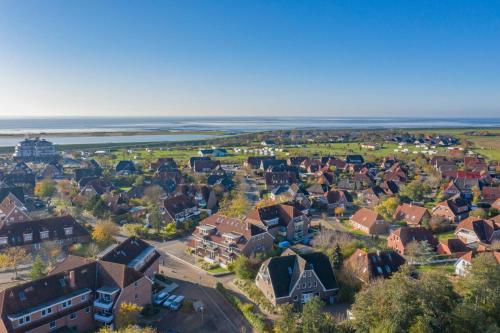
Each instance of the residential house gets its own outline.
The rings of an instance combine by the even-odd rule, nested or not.
[[[478,217],[469,217],[460,222],[455,230],[455,234],[457,238],[461,240],[469,246],[477,246],[482,244],[487,245],[491,244],[495,241],[500,241],[500,223],[498,223],[493,219],[488,220],[482,219]]]
[[[455,195],[455,196],[447,200],[437,203],[432,210],[432,217],[440,217],[452,222],[458,222],[464,219],[469,216],[470,208],[468,202],[460,197],[459,195]]]
[[[99,178],[102,174],[102,169],[100,165],[94,160],[90,160],[89,162],[88,160],[86,167],[74,169],[74,178],[76,182],[80,182],[81,179],[86,178]]]
[[[212,160],[208,159],[210,160],[197,160],[194,162],[193,171],[197,173],[210,173],[219,168],[220,168],[220,161],[216,160]]]
[[[322,253],[317,253],[297,254],[286,251],[282,256],[270,258],[263,262],[255,280],[257,286],[271,303],[275,305],[289,303],[297,305],[306,303],[314,297],[318,297],[328,303],[334,303],[336,294],[339,288],[335,276],[333,269],[327,256]]]
[[[189,197],[183,194],[165,199],[163,203],[162,211],[164,219],[167,223],[173,222],[180,223],[199,216],[200,212],[197,205],[195,201]]]
[[[265,179],[266,189],[271,190],[276,187],[281,186],[292,186],[290,185],[295,184],[299,181],[298,180],[295,173],[291,172],[285,172],[266,172],[265,175]]]
[[[289,157],[287,160],[287,164],[289,165],[298,167],[299,166],[305,161],[308,160],[308,157],[302,156],[296,156],[294,157]]]
[[[267,253],[272,250],[274,239],[272,235],[263,228],[251,223],[246,219],[230,218],[220,214],[214,214],[201,221],[193,233],[191,241],[188,244],[188,248],[192,249],[193,253],[208,262],[217,263],[225,267],[235,259],[238,255],[250,256],[259,253]]]
[[[344,269],[351,273],[364,283],[368,284],[372,281],[379,278],[389,278],[393,273],[398,271],[400,267],[405,264],[405,260],[401,255],[394,251],[388,251],[366,252],[361,249],[357,249],[351,256],[344,261]]]
[[[405,255],[407,247],[410,243],[414,242],[418,242],[427,241],[431,247],[436,248],[438,242],[431,232],[427,229],[422,227],[400,227],[394,231],[390,234],[387,240],[387,247],[394,250],[400,254]]]
[[[212,187],[205,185],[198,185],[196,191],[196,193],[194,198],[199,208],[207,209],[211,212],[217,211],[218,204],[218,200],[215,192]]]
[[[301,241],[308,233],[310,222],[309,216],[307,215],[308,209],[297,203],[284,203],[253,209],[247,216],[248,220],[255,224],[260,226],[267,231],[274,237],[278,237],[280,236],[287,240],[294,242]]]
[[[455,274],[459,276],[463,276],[467,275],[470,269],[474,255],[474,254],[471,250],[460,257],[455,264]],[[500,264],[500,252],[498,251],[494,251],[492,252],[487,252],[489,253],[493,256],[499,266]]]
[[[87,179],[85,178],[80,181],[80,195],[88,199],[89,199],[97,195],[102,195],[105,193],[110,192],[112,188],[112,184],[104,179],[99,178]]]
[[[44,168],[39,172],[38,178],[41,179],[60,179],[64,177],[64,171],[63,166],[56,161],[53,161],[47,164],[46,164]]]
[[[194,170],[195,163],[198,161],[208,161],[212,159],[209,157],[191,157],[189,161],[189,167]]]
[[[267,156],[263,157],[259,156],[251,156],[247,158],[248,159],[244,162],[244,166],[248,168],[255,169],[259,169],[263,160],[269,160],[276,159],[276,157],[274,156]]]
[[[350,223],[354,229],[359,230],[365,233],[370,235],[377,234],[387,234],[389,230],[389,224],[378,213],[373,210],[366,208],[360,208],[355,214],[350,217]]]
[[[41,248],[41,244],[45,242],[55,242],[63,246],[68,246],[77,243],[85,243],[90,241],[90,237],[89,232],[70,215],[34,220],[22,221],[11,223],[5,221],[0,228],[0,247],[22,246],[30,249],[37,250]]]
[[[345,161],[346,163],[351,164],[363,164],[364,162],[364,160],[362,156],[360,155],[350,154],[346,156]]]
[[[481,197],[482,201],[491,204],[495,202],[496,200],[500,198],[500,186],[498,187],[493,187],[485,186],[484,188],[483,186],[481,193]]]
[[[37,137],[37,138],[28,139],[28,138],[18,143],[15,147],[15,151],[12,157],[17,161],[32,161],[36,162],[43,161],[50,161],[59,158],[59,154],[56,150],[52,142]]]
[[[117,164],[115,168],[116,173],[121,175],[125,175],[126,176],[138,173],[139,171],[133,161],[127,160],[122,160],[117,163]]]
[[[31,220],[30,216],[26,213],[27,210],[23,203],[14,194],[10,193],[0,202],[0,225],[7,223],[11,223],[27,221]]]
[[[431,216],[426,208],[417,205],[411,204],[407,204],[405,203],[398,206],[394,215],[394,219],[397,220],[405,221],[408,225],[413,226],[417,226],[422,225],[424,220],[430,220]]]
[[[46,332],[67,330],[77,332],[90,332],[103,325],[113,326],[121,304],[126,302],[143,306],[151,303],[152,295],[152,283],[151,276],[158,271],[158,262],[159,254],[148,244],[135,238],[131,238],[118,245],[115,249],[96,260],[92,260],[75,256],[69,256],[55,267],[46,277],[28,282],[6,289],[0,293],[0,331],[8,333],[35,332]]]
[[[360,192],[358,196],[366,205],[371,206],[375,206],[379,204],[383,199],[386,195],[385,191],[379,186],[373,186]]]
[[[455,238],[453,239],[448,239],[440,241],[437,248],[437,253],[441,255],[447,255],[459,257],[461,256],[470,250],[467,246],[462,240]]]
[[[327,205],[329,209],[334,209],[338,207],[343,208],[348,208],[352,206],[353,202],[352,196],[351,195],[349,191],[345,190],[342,190],[332,189],[323,195],[326,200]]]
[[[212,149],[201,149],[198,151],[198,155],[204,157],[208,156],[221,157],[227,156],[228,154],[227,150],[224,148],[217,148],[213,147]]]
[[[36,180],[35,174],[31,168],[24,162],[18,162],[4,175],[3,182],[11,186],[17,186],[28,189],[30,190],[34,188]]]
[[[287,164],[286,160],[270,159],[263,159],[261,160],[260,169],[264,171],[269,171],[270,168],[283,167],[287,166]]]

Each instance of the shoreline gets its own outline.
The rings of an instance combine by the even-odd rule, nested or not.
[[[71,131],[63,132],[59,131],[55,132],[48,131],[19,133],[0,133],[0,138],[6,138],[10,139],[19,138],[19,139],[37,137],[90,137],[128,136],[153,135],[173,135],[171,136],[180,135],[206,135],[223,136],[233,134],[229,132],[218,130],[150,130],[152,131],[144,130],[143,131],[137,130],[132,131]]]

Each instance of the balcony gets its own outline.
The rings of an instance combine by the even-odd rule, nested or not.
[[[109,299],[100,298],[96,298],[93,303],[94,307],[106,310],[110,310],[113,306],[113,300]]]
[[[97,321],[107,324],[109,324],[113,322],[114,318],[112,314],[110,314],[99,312],[101,313],[95,313],[94,315],[94,319]]]

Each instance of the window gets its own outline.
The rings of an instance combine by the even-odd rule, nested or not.
[[[303,283],[302,288],[306,288],[306,283]]]
[[[70,320],[75,320],[77,318],[77,314],[75,313],[71,313],[70,316]]]
[[[0,237],[0,245],[4,245],[8,244],[8,237]]]
[[[314,287],[317,287],[317,282],[315,280],[314,284]]]
[[[23,234],[23,237],[24,241],[32,241],[32,233],[27,233]]]
[[[137,300],[139,298],[138,294],[135,294],[135,299]]]
[[[41,231],[40,234],[40,238],[43,239],[48,239],[49,237],[49,231]]]
[[[31,319],[30,315],[28,315],[24,317],[24,321],[25,323],[29,323],[31,320]]]
[[[298,301],[298,296],[294,296],[293,300],[294,298],[294,301]]]
[[[86,307],[88,308],[85,308],[85,313],[90,313],[90,307]]]
[[[312,282],[309,282],[309,288],[313,287],[312,286]]]
[[[134,282],[134,286],[137,287],[138,287],[138,282],[136,282],[138,281]]]
[[[49,323],[49,328],[50,330],[54,330],[56,327],[56,323],[57,322],[53,321]]]
[[[82,294],[81,299],[82,303],[84,301],[86,301],[87,297],[86,293],[85,295],[83,295]]]
[[[64,229],[65,235],[68,236],[72,235],[73,233],[73,227],[67,227],[65,228]]]
[[[41,315],[42,317],[48,315],[52,313],[52,308],[50,307],[48,308],[46,308],[41,311]]]

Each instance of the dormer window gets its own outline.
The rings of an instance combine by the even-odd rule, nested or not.
[[[68,236],[72,235],[73,233],[73,227],[67,227],[65,228],[64,229],[65,235]]]
[[[23,239],[25,242],[32,241],[33,237],[33,234],[31,233],[24,233],[23,235]]]
[[[8,237],[0,237],[0,245],[7,245],[8,243]]]
[[[43,241],[44,240],[49,238],[49,231],[47,230],[43,231],[40,231],[40,237]]]

